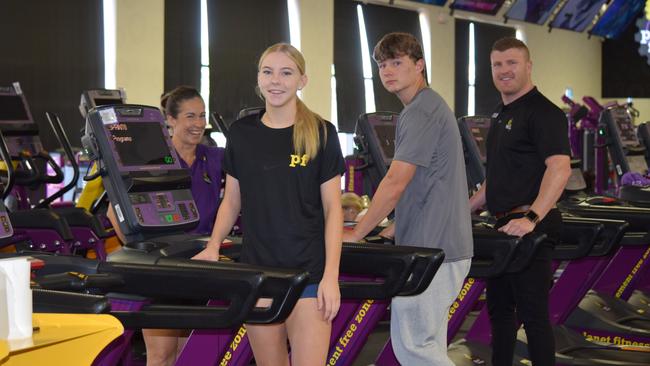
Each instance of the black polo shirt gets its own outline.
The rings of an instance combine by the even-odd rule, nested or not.
[[[519,206],[532,204],[537,197],[546,167],[545,159],[553,155],[570,155],[568,136],[568,123],[564,112],[539,92],[536,87],[508,105],[500,104],[492,115],[492,120],[486,144],[487,148],[487,186],[486,197],[488,210],[493,214],[507,212]]]

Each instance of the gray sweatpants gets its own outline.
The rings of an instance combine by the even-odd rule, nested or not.
[[[410,366],[454,366],[447,354],[447,335],[448,313],[453,302],[456,298],[469,271],[471,258],[453,262],[443,263],[437,272],[428,288],[421,295],[393,298],[391,306],[391,338],[394,352],[401,365]]]

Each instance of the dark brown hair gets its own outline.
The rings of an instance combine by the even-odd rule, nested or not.
[[[421,59],[424,61],[423,50],[422,46],[415,36],[409,33],[397,32],[385,34],[375,47],[373,51],[373,58],[377,64],[386,60],[401,57],[406,55],[415,62]],[[425,81],[427,80],[426,73],[426,67],[424,67],[422,71],[422,75]]]
[[[496,51],[501,52],[514,48],[516,48],[524,51],[527,60],[530,60],[530,52],[526,44],[520,40],[514,37],[505,37],[496,41],[493,45],[491,51],[492,52]]]
[[[412,59],[415,62],[423,58],[423,52],[422,47],[418,40],[412,35],[408,33],[396,32],[386,34],[386,35],[378,42],[373,51],[373,59],[378,63],[386,60],[404,56],[405,55]]]
[[[178,116],[180,105],[183,101],[196,98],[203,99],[197,89],[189,86],[179,86],[174,89],[168,92],[161,96],[161,106],[164,114],[172,116],[173,118],[177,118]]]

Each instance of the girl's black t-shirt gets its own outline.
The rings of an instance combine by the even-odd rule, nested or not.
[[[323,274],[325,259],[324,214],[320,191],[321,184],[344,172],[345,166],[335,127],[327,121],[321,130],[319,152],[316,157],[300,156],[295,153],[292,140],[293,127],[275,129],[265,126],[260,119],[265,111],[237,120],[230,128],[224,161],[224,171],[239,181],[241,198],[243,238],[242,262],[259,265],[303,269],[310,273],[309,283],[319,283]]]

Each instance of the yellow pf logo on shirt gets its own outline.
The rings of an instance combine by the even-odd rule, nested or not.
[[[309,156],[307,154],[301,155],[303,156],[291,154],[290,157],[290,162],[289,166],[291,167],[295,167],[298,165],[302,166],[306,166],[309,160]]]
[[[505,129],[509,131],[510,131],[512,127],[513,120],[512,118],[508,120],[505,125]]]

